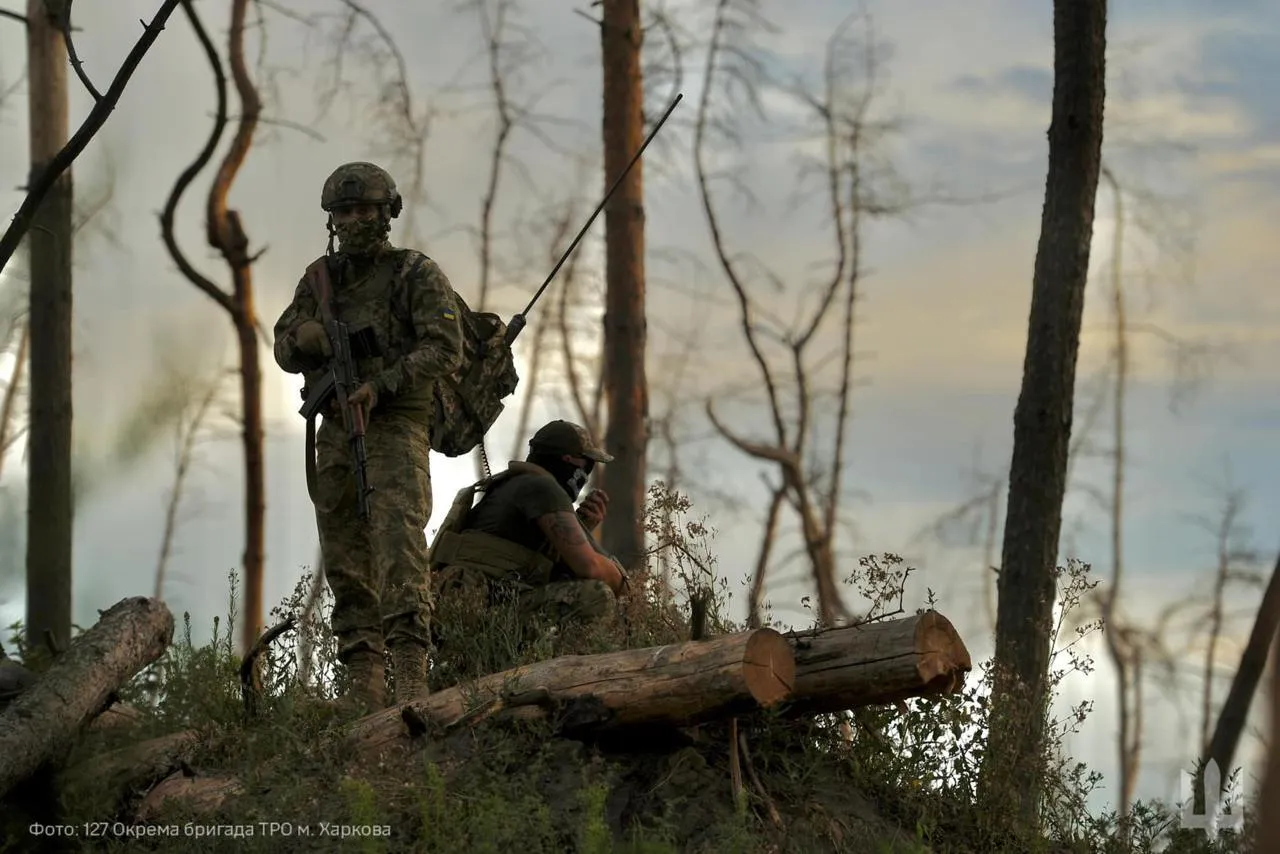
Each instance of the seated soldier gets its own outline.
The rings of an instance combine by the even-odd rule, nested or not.
[[[484,584],[491,599],[505,591],[516,595],[522,617],[543,616],[555,623],[585,622],[610,616],[626,578],[617,560],[601,551],[589,531],[601,523],[607,510],[607,494],[593,489],[576,512],[573,505],[596,462],[607,463],[614,458],[596,446],[584,428],[566,421],[551,421],[533,435],[526,461],[512,461],[506,470],[461,491],[432,546],[431,562],[439,596],[459,587]],[[475,490],[483,490],[484,496],[473,509],[471,503]]]

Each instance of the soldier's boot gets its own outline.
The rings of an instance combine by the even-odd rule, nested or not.
[[[430,694],[427,679],[428,663],[428,650],[426,646],[412,641],[398,641],[390,645],[396,703],[402,703]]]
[[[361,649],[353,653],[346,663],[350,684],[347,692],[336,700],[335,707],[345,714],[365,714],[383,709],[387,706],[384,657],[380,651]]]

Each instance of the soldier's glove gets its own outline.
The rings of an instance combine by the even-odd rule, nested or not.
[[[332,356],[332,347],[323,324],[314,320],[308,320],[300,325],[294,332],[298,350],[306,355],[321,356],[328,358]]]

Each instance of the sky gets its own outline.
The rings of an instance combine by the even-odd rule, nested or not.
[[[871,175],[904,214],[870,220],[863,232],[854,389],[840,554],[850,573],[861,554],[901,553],[914,568],[905,605],[918,608],[931,589],[978,661],[991,653],[980,536],[921,537],[921,531],[1008,470],[1042,200],[1053,75],[1051,3],[981,0],[943,9],[922,0],[867,0],[877,63],[871,119],[891,127],[866,154]],[[1270,280],[1280,255],[1272,230],[1280,209],[1280,107],[1271,95],[1280,8],[1262,2],[1121,0],[1110,5],[1105,161],[1123,188],[1122,270],[1134,332],[1126,420],[1125,612],[1140,622],[1210,585],[1216,552],[1213,530],[1229,490],[1242,494],[1238,544],[1268,556],[1279,545],[1280,467],[1269,438],[1279,423],[1280,298]],[[174,179],[204,142],[214,108],[211,78],[186,19],[176,13],[138,69],[117,108],[74,169],[81,202],[110,197],[76,245],[76,439],[86,465],[101,474],[77,511],[75,615],[83,625],[114,600],[151,591],[175,457],[169,424],[137,459],[124,459],[118,441],[133,412],[175,370],[210,372],[232,363],[229,319],[178,275],[159,238],[158,217]],[[651,416],[672,412],[685,487],[716,530],[713,547],[740,618],[767,497],[758,468],[718,438],[703,414],[708,398],[738,434],[765,440],[770,429],[730,289],[717,267],[692,171],[691,127],[705,83],[703,49],[689,46],[677,85],[685,98],[645,158]],[[265,12],[265,47],[250,33],[251,68],[266,94],[266,122],[229,198],[262,256],[254,267],[257,309],[270,327],[326,241],[319,186],[339,162],[370,159],[386,164],[407,187],[413,164],[391,150],[393,130],[369,107],[393,63],[336,62],[330,52],[339,0],[296,0]],[[717,136],[708,163],[731,178],[712,185],[727,247],[764,312],[786,318],[809,305],[834,253],[821,185],[799,173],[805,157],[822,153],[794,87],[820,85],[825,44],[850,10],[834,0],[760,1],[769,30],[753,34],[766,121],[713,85],[712,114],[738,129],[738,144]],[[536,102],[537,126],[516,128],[498,203],[493,310],[520,311],[552,265],[546,235],[550,207],[576,198],[581,219],[605,187],[597,150],[601,109],[598,41],[580,3],[527,1],[512,20],[539,43],[511,76],[512,98]],[[382,4],[382,22],[400,41],[415,109],[429,117],[423,160],[424,197],[396,224],[392,240],[427,251],[472,304],[479,293],[475,230],[494,131],[477,14],[396,0]],[[240,452],[227,426],[201,444],[185,497],[164,598],[202,627],[227,610],[227,573],[241,561]],[[296,379],[265,360],[268,604],[283,599],[315,556],[314,520],[305,491]],[[1171,640],[1187,661],[1186,691],[1171,699],[1148,685],[1148,737],[1139,797],[1171,797],[1195,750],[1203,637],[1198,631]],[[1060,558],[1087,561],[1101,579],[1112,573],[1108,514],[1093,494],[1109,487],[1110,407],[1104,406],[1073,471]],[[1115,199],[1104,183],[1099,190],[1078,377],[1077,433],[1094,398],[1106,392]],[[16,211],[26,173],[22,29],[0,19],[0,169],[0,204]],[[124,0],[77,10],[77,47],[89,76],[103,90],[158,2]],[[1098,668],[1065,684],[1060,708],[1092,696],[1096,707],[1071,751],[1108,776],[1114,772],[1114,673],[1097,636],[1086,642]],[[228,273],[201,238],[206,174],[194,184],[179,211],[178,237],[196,264],[225,287]],[[1261,588],[1240,586],[1231,594],[1235,617],[1222,646],[1216,696],[1223,697]],[[804,572],[796,563],[777,569],[767,592],[775,618],[804,624]],[[434,527],[475,466],[433,454]],[[666,8],[683,35],[707,32],[709,4],[671,1]],[[515,399],[493,430],[495,466],[519,447]],[[594,294],[602,276],[600,220],[582,246],[579,268]],[[556,380],[542,387],[532,421],[572,414]],[[598,337],[600,306],[589,299],[573,313],[580,349]],[[656,116],[676,82],[654,71],[646,109]],[[10,515],[9,566],[21,568],[21,518]],[[0,590],[0,618],[21,617],[21,590]],[[318,102],[338,67],[346,80],[326,113]],[[2,480],[21,490],[21,452],[9,456]],[[813,360],[838,345],[834,323],[819,332]],[[73,78],[72,127],[92,105]],[[655,67],[667,59],[655,29],[648,40]],[[206,17],[213,39],[223,46],[227,21]],[[1254,764],[1260,739],[1249,737],[1239,759]],[[21,287],[22,271],[11,264],[0,287]],[[815,441],[829,448],[833,431],[825,415]],[[302,12],[312,27],[275,10]],[[861,71],[851,47],[843,65]],[[553,314],[551,296],[534,311]]]

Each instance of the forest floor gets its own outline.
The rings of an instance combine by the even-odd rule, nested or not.
[[[492,852],[496,854],[834,854],[1191,852],[1244,854],[1250,829],[1211,838],[1201,831],[1177,829],[1175,809],[1160,803],[1135,806],[1129,845],[1121,844],[1115,815],[1093,816],[1085,801],[1100,779],[1061,752],[1062,739],[1080,720],[1051,721],[1038,833],[1028,838],[995,837],[996,822],[975,796],[983,756],[989,670],[981,667],[958,694],[792,720],[764,712],[676,731],[636,732],[588,741],[560,736],[551,722],[486,722],[420,736],[376,757],[359,755],[343,737],[349,723],[322,701],[343,689],[327,619],[329,601],[307,609],[308,579],[272,615],[297,621],[262,659],[262,691],[256,714],[246,714],[231,623],[217,620],[209,643],[196,643],[189,615],[181,619],[170,649],[119,694],[143,714],[127,724],[90,729],[56,768],[37,776],[0,806],[0,852],[109,851],[244,852],[338,851],[383,852]],[[724,590],[685,573],[678,586],[647,585],[648,595],[628,599],[618,621],[570,636],[545,630],[525,635],[502,609],[481,610],[466,602],[439,603],[440,647],[431,673],[434,690],[546,657],[663,645],[689,639],[691,601],[700,601],[710,635],[742,630],[721,615],[729,599]],[[154,737],[192,732],[188,745],[123,785],[108,760]],[[897,557],[863,560],[881,579],[906,579]],[[1088,583],[1086,566],[1062,571],[1063,602]],[[870,594],[872,611],[892,612],[891,596]],[[187,795],[161,800],[156,793],[188,785]],[[870,586],[850,578],[861,594]],[[734,731],[740,748],[731,759]]]

